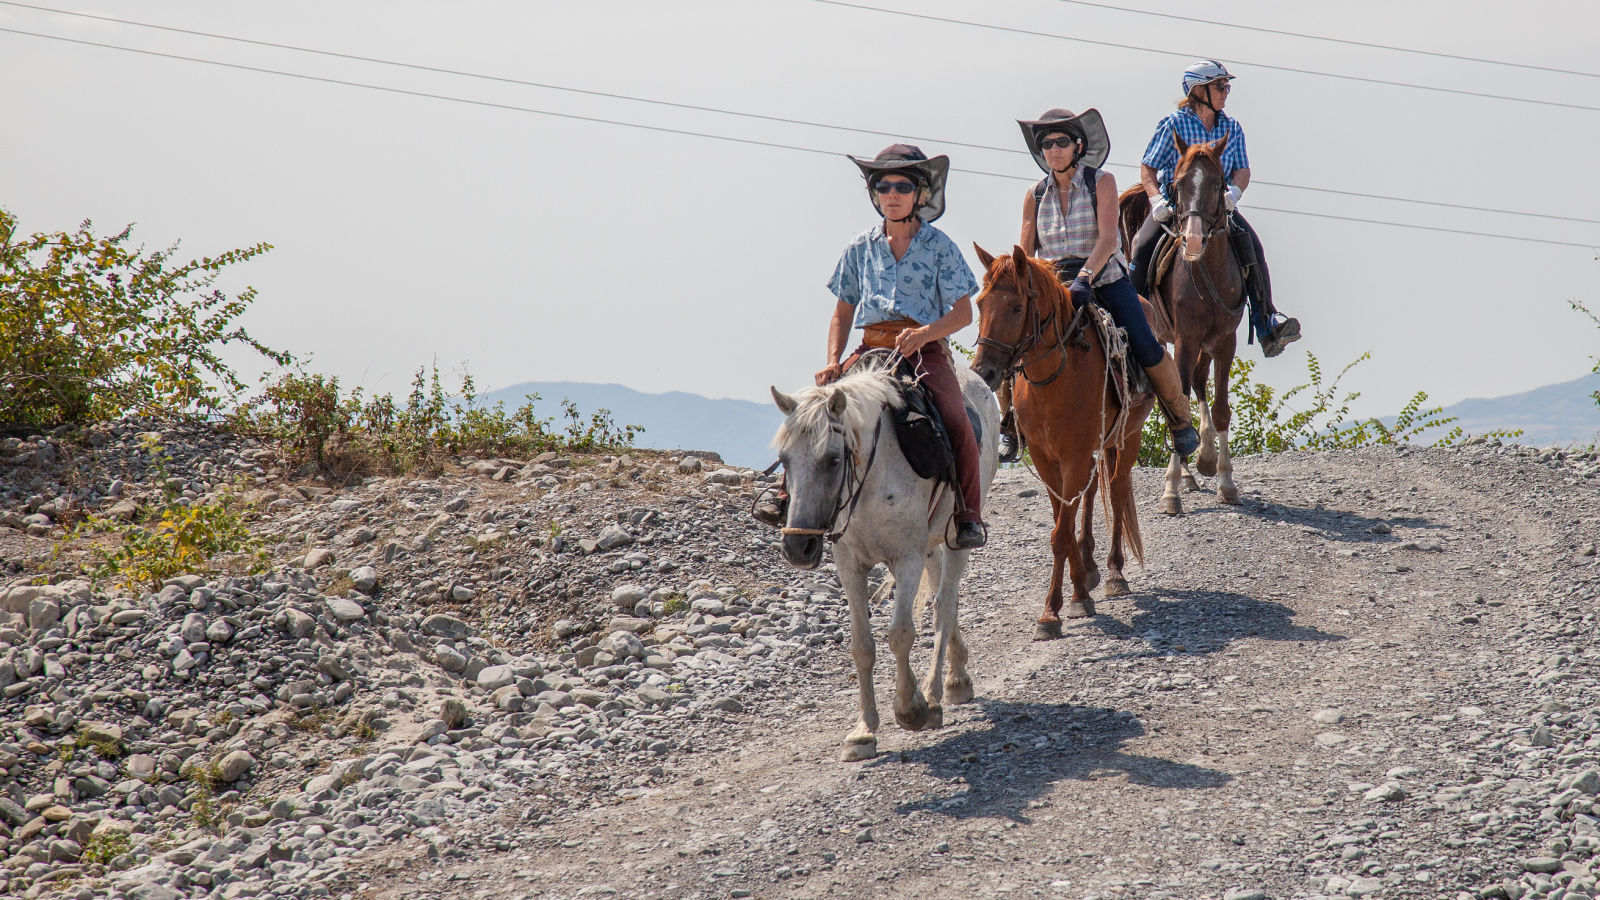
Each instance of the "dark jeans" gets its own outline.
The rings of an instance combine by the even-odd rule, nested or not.
[[[981,522],[980,456],[977,441],[968,418],[962,393],[947,349],[942,341],[929,344],[909,359],[923,375],[923,383],[929,387],[950,441],[954,455],[965,511],[956,515],[959,522]],[[863,343],[844,363],[845,370],[871,348]]]
[[[1109,311],[1116,323],[1126,331],[1132,355],[1141,367],[1148,368],[1160,362],[1165,352],[1152,332],[1137,293],[1126,276],[1115,281],[1096,287],[1094,291],[1097,303]]]
[[[1253,228],[1237,209],[1230,216],[1231,230],[1248,238],[1255,255],[1256,279],[1246,279],[1247,296],[1250,307],[1250,322],[1255,333],[1259,335],[1271,334],[1270,315],[1276,311],[1272,304],[1270,294],[1270,274],[1259,237]],[[1147,217],[1134,238],[1131,259],[1131,272],[1132,286],[1139,295],[1151,297],[1150,273],[1153,253],[1162,229],[1154,219]]]

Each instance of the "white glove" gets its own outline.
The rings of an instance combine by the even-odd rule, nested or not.
[[[1150,216],[1155,222],[1162,223],[1167,221],[1174,217],[1174,211],[1165,198],[1166,197],[1159,197],[1152,202]]]
[[[1225,205],[1228,210],[1232,211],[1236,209],[1238,201],[1242,194],[1242,189],[1236,185],[1230,184],[1227,188],[1225,196]]]

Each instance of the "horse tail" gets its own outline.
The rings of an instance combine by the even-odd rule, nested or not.
[[[1131,447],[1109,448],[1103,451],[1099,471],[1102,492],[1107,498],[1104,507],[1108,531],[1113,529],[1117,520],[1123,524],[1123,539],[1128,555],[1142,567],[1145,562],[1144,550],[1132,484],[1131,474],[1119,484],[1115,476],[1120,467],[1120,454],[1127,452],[1138,453],[1138,444]]]

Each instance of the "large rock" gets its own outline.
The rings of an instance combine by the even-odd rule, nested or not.
[[[29,602],[27,610],[27,620],[29,627],[37,631],[41,631],[53,627],[60,619],[62,606],[60,602],[49,598],[38,598]]]
[[[350,623],[363,619],[366,614],[364,608],[358,603],[345,597],[326,597],[325,602],[330,612],[336,620],[342,623]]]
[[[618,630],[612,633],[606,640],[606,644],[612,653],[620,659],[643,657],[645,650],[643,643],[635,634],[629,631]]]
[[[492,665],[484,668],[478,673],[477,682],[480,688],[492,692],[514,683],[516,678],[511,665]]]
[[[635,542],[635,538],[617,525],[607,525],[600,533],[596,540],[599,550],[607,551],[630,545]]]
[[[350,571],[349,577],[356,590],[369,594],[377,587],[378,580],[375,568],[371,566],[362,566]]]
[[[611,596],[612,602],[620,609],[631,612],[639,602],[646,600],[650,592],[643,586],[636,584],[623,584],[614,589]]]
[[[256,760],[251,754],[243,750],[236,750],[224,756],[219,764],[219,772],[221,780],[228,783],[235,782],[256,765]]]
[[[285,629],[289,635],[295,638],[305,638],[310,636],[316,628],[315,618],[300,610],[290,607],[285,610]]]
[[[444,614],[434,614],[425,618],[421,624],[422,631],[429,635],[458,640],[468,635],[469,628],[465,623],[454,617]]]
[[[116,724],[98,721],[83,721],[78,725],[81,735],[88,741],[96,743],[106,743],[120,745],[123,739],[123,729]]]

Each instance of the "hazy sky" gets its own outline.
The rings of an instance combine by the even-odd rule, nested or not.
[[[1600,107],[1600,79],[1418,56],[1040,0],[860,0],[881,7],[1173,51],[1162,55],[793,0],[753,2],[102,2],[58,2],[56,8],[487,75],[881,131],[881,135],[774,123],[187,36],[0,4],[1,27],[414,91],[633,123],[603,124],[385,92],[0,33],[0,74],[10,86],[0,141],[1,203],[20,216],[24,231],[66,229],[89,217],[105,232],[129,223],[152,249],[179,239],[190,256],[268,240],[276,250],[235,270],[229,284],[260,289],[246,324],[266,343],[315,357],[315,367],[372,389],[402,391],[417,364],[467,365],[485,388],[538,379],[617,382],[640,389],[764,399],[767,385],[800,386],[822,365],[832,300],[824,286],[841,248],[874,217],[848,153],[870,155],[903,134],[961,167],[1016,177],[952,173],[942,227],[962,246],[1008,250],[1017,238],[1022,193],[1039,174],[1026,154],[952,146],[955,141],[1022,150],[1016,120],[1056,106],[1100,108],[1111,132],[1113,162],[1136,163],[1155,122],[1172,108],[1181,71],[1199,53],[1223,60],[1238,77],[1228,110],[1246,126],[1255,179],[1600,220],[1592,161],[1600,139],[1600,112],[1463,96],[1274,70],[1289,67]],[[1305,380],[1304,349],[1334,368],[1370,350],[1374,354],[1346,383],[1364,392],[1357,414],[1392,413],[1418,388],[1440,403],[1523,390],[1586,373],[1600,334],[1566,305],[1573,298],[1600,309],[1595,250],[1368,225],[1371,219],[1600,244],[1600,226],[1353,198],[1257,184],[1242,201],[1266,244],[1280,307],[1301,319],[1307,338],[1257,371],[1280,385]],[[1322,4],[1124,0],[1138,9],[1599,73],[1600,3],[1352,2]],[[831,151],[809,153],[648,131],[654,125]],[[1356,217],[1347,222],[1265,211],[1260,206]],[[1124,188],[1137,170],[1111,168]]]

